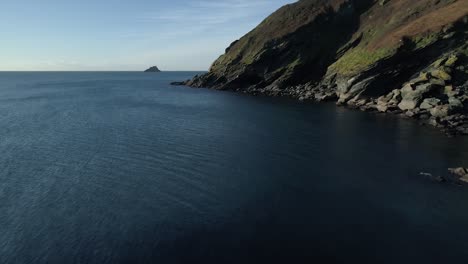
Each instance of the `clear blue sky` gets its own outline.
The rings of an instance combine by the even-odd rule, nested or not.
[[[214,59],[221,55],[229,44],[249,31],[271,13],[284,4],[295,2],[294,0],[0,0],[0,31],[1,35],[0,48],[0,70],[141,70],[152,65],[157,65],[163,70],[207,70]]]

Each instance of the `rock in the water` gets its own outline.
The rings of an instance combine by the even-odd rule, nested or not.
[[[388,108],[388,104],[382,103],[381,104],[377,104],[376,107],[378,111],[383,113],[387,112],[389,107]]]
[[[467,169],[462,167],[457,167],[459,168],[448,168],[449,172],[453,174],[461,177],[468,176],[468,171]]]
[[[439,123],[438,122],[438,118],[437,118],[433,116],[431,116],[427,122],[427,124],[431,125],[432,126],[437,127]]]
[[[147,72],[161,72],[157,66],[153,66],[151,67],[144,71]]]
[[[330,94],[330,92],[328,93],[324,93],[316,94],[315,96],[315,100],[320,101],[332,101],[337,99],[337,97],[336,93],[332,92]]]
[[[459,180],[464,182],[468,183],[468,170],[466,168],[460,167],[458,168],[448,168],[449,172],[458,177],[459,177]]]
[[[418,106],[418,101],[412,100],[402,100],[399,104],[398,106],[401,110],[405,111],[407,110],[411,110]]]
[[[435,181],[441,183],[448,181],[443,177],[441,176],[434,176],[434,175],[430,173],[420,172],[420,175],[423,176],[427,177],[428,178],[433,181]]]
[[[182,86],[186,85],[186,82],[171,82],[170,84],[174,86]]]

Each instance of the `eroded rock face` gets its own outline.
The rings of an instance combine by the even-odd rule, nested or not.
[[[468,93],[468,32],[468,2],[464,0],[379,1],[375,0],[302,0],[279,9],[245,36],[231,44],[224,55],[214,62],[209,72],[183,83],[190,86],[237,91],[252,94],[293,97],[303,101],[311,100],[315,101],[336,100],[337,104],[368,111],[402,114],[445,129],[453,133],[465,133],[466,119],[458,117],[468,111],[467,97]],[[449,120],[456,116],[458,121]]]

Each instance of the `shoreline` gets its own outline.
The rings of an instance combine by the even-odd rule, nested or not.
[[[345,103],[339,101],[339,96],[335,93],[324,94],[319,92],[314,93],[308,90],[304,91],[303,87],[291,87],[279,93],[273,93],[270,91],[246,89],[217,89],[187,85],[188,81],[184,82],[172,82],[171,85],[176,86],[183,86],[196,89],[206,89],[230,92],[256,97],[287,98],[299,102],[319,104],[320,103],[333,103],[338,107],[342,107],[351,110],[363,112],[376,115],[386,115],[413,121],[417,121],[418,125],[425,127],[431,127],[443,133],[448,137],[463,136],[468,135],[468,117],[461,113],[450,115],[445,119],[430,118],[430,111],[426,110],[418,110],[406,111],[392,107],[387,106],[383,108],[382,97],[375,99],[349,101]],[[441,184],[443,183],[452,184],[463,187],[468,186],[468,168],[460,167],[455,168],[447,168],[446,174],[436,174],[422,171],[418,174],[430,181]],[[450,126],[450,120],[461,120],[454,126]],[[464,130],[460,131],[456,128],[461,128]]]
[[[174,82],[173,85],[185,85],[193,87],[235,91],[255,95],[284,96],[303,101],[334,101],[337,105],[368,112],[388,113],[416,120],[425,125],[436,127],[450,136],[468,135],[468,50],[467,35],[468,15],[463,12],[468,6],[460,1],[446,1],[431,3],[404,1],[407,6],[420,10],[411,17],[401,7],[401,3],[383,2],[339,1],[332,11],[326,12],[327,3],[301,2],[286,6],[271,15],[263,22],[240,39],[233,42],[211,66],[209,72],[183,82]],[[290,22],[293,26],[284,28],[284,21]],[[315,12],[316,7],[325,7],[321,12]],[[395,11],[387,17],[389,8]],[[390,18],[394,23],[388,25]]]
[[[393,99],[394,95],[399,96],[398,90],[392,91],[389,95],[376,98],[358,98],[344,102],[340,101],[338,93],[334,92],[324,92],[304,85],[287,88],[281,91],[274,91],[262,89],[219,89],[189,85],[187,80],[183,82],[172,82],[171,86],[184,86],[199,89],[210,89],[234,92],[254,96],[277,97],[282,97],[287,98],[301,102],[308,102],[319,103],[324,102],[335,103],[337,107],[344,107],[348,109],[375,114],[386,115],[390,115],[405,119],[416,121],[419,125],[432,127],[437,129],[449,137],[460,136],[464,136],[468,135],[468,117],[464,111],[443,115],[445,113],[450,113],[448,108],[446,112],[442,109],[442,116],[435,116],[431,115],[431,109],[422,109],[418,107],[410,110],[401,110],[395,102],[389,102]],[[441,113],[433,111],[436,115]]]

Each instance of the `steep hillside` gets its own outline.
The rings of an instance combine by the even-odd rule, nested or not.
[[[228,47],[225,54],[214,62],[209,72],[184,83],[188,86],[240,91],[248,93],[295,97],[302,100],[335,100],[339,103],[369,111],[393,112],[420,119],[426,123],[446,128],[451,132],[468,134],[467,118],[464,114],[468,108],[468,0],[302,0],[281,8],[266,19],[256,28]]]

